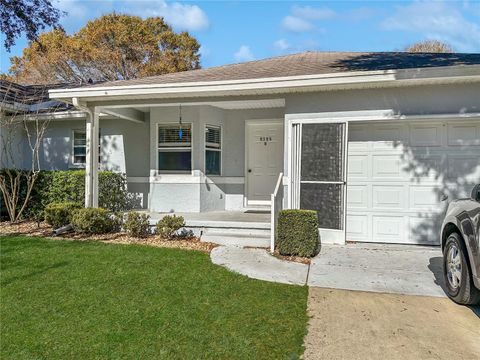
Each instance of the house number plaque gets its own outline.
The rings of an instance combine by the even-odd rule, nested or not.
[[[270,142],[272,141],[272,137],[268,137],[268,136],[266,137],[260,137],[260,141],[264,142],[265,147],[269,141]]]

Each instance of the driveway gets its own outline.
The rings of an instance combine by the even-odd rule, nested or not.
[[[308,310],[310,318],[308,334],[305,339],[305,360],[326,359],[389,359],[393,360],[416,359],[478,359],[480,352],[480,307],[472,308],[457,305],[447,298],[403,295],[316,288],[310,287],[309,292]]]
[[[320,254],[313,259],[309,271],[307,282],[308,286],[340,289],[428,296],[444,297],[442,269],[442,255],[439,247],[433,247],[406,245],[378,244],[348,244],[343,246],[333,246],[323,245]]]

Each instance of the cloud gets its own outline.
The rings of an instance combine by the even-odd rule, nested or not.
[[[312,30],[314,28],[313,24],[308,21],[298,17],[289,15],[283,19],[282,24],[282,25],[286,30],[294,32],[304,32]]]
[[[332,10],[326,7],[320,8],[314,8],[310,6],[294,6],[292,9],[292,13],[295,17],[312,20],[320,20],[329,19],[335,16],[337,14]]]
[[[249,46],[245,45],[242,45],[237,52],[234,53],[234,57],[235,61],[239,62],[250,61],[254,60],[255,58]]]
[[[178,3],[180,2],[167,2],[163,0],[154,2],[150,1],[137,1],[131,0],[125,2],[125,9],[127,13],[132,13],[142,17],[160,16],[164,18],[166,22],[176,30],[197,31],[206,30],[210,25],[207,14],[197,5]]]
[[[275,49],[282,51],[288,50],[291,46],[287,41],[288,40],[282,39],[278,39],[280,40],[275,41],[273,45]]]
[[[480,27],[478,24],[468,21],[463,15],[459,9],[449,4],[441,2],[418,2],[407,6],[398,6],[394,15],[385,19],[381,24],[382,29],[391,31],[394,30],[399,31],[414,32],[420,34],[423,38],[439,40],[449,43],[458,51],[469,51],[476,52],[480,50]]]

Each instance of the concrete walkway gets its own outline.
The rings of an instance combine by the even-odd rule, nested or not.
[[[429,247],[405,245],[361,244],[350,244],[342,246],[333,246],[324,245],[319,255],[313,259],[310,266],[302,264],[283,261],[270,255],[263,249],[259,249],[235,247],[219,247],[214,249],[211,254],[212,262],[249,277],[268,281],[317,287],[387,293],[444,297],[442,269],[442,255],[440,249],[436,247]]]
[[[223,266],[235,272],[248,276],[248,277],[262,280],[290,284],[305,285],[307,280],[309,266],[304,264],[283,261],[268,254],[265,249],[220,246],[212,250],[211,255],[211,259],[214,264]]]

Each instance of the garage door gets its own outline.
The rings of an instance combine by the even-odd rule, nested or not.
[[[468,196],[475,183],[480,182],[480,120],[460,121],[450,121],[353,124],[349,126],[348,170],[347,187],[347,240],[354,241],[425,244],[439,244],[439,232],[445,210],[446,202],[441,200],[443,196],[448,195],[449,199]]]

